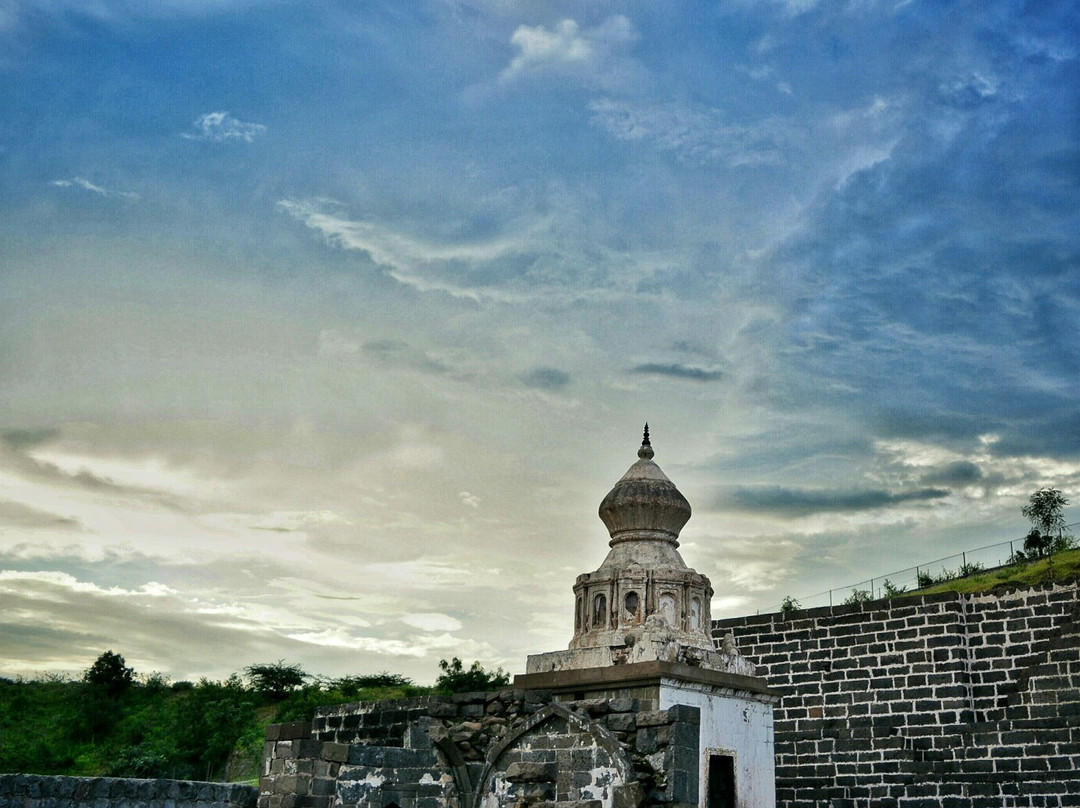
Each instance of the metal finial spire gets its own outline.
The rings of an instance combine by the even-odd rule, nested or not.
[[[642,444],[638,452],[638,457],[649,461],[654,456],[654,452],[651,446],[649,435],[649,428],[646,422],[644,429],[643,439]]]

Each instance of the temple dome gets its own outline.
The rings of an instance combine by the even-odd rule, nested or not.
[[[633,464],[605,497],[599,506],[599,516],[608,528],[612,545],[626,541],[669,541],[677,546],[679,533],[691,516],[691,505],[653,460],[654,452],[651,446],[646,424],[643,442],[638,452],[638,461]]]

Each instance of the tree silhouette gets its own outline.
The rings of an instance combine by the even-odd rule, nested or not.
[[[1024,541],[1025,554],[1030,558],[1048,556],[1070,546],[1070,537],[1067,532],[1063,508],[1070,503],[1058,489],[1049,486],[1041,488],[1032,494],[1028,505],[1021,507],[1022,514],[1032,523],[1032,529]]]
[[[309,677],[299,664],[287,665],[282,659],[275,663],[250,665],[244,669],[253,688],[257,691],[276,699],[283,699],[286,694],[302,686]]]
[[[126,666],[124,657],[109,650],[100,655],[90,668],[84,672],[83,680],[88,684],[103,687],[109,696],[117,696],[127,690],[132,684],[134,675],[134,668]]]
[[[492,672],[485,671],[479,661],[474,661],[469,668],[465,669],[461,660],[455,656],[451,661],[440,660],[439,666],[443,673],[436,679],[435,688],[437,692],[453,694],[458,693],[488,691],[508,686],[510,679],[503,669],[499,668]]]

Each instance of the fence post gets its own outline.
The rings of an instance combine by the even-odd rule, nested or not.
[[[829,593],[829,603],[830,609],[833,605],[833,592],[830,588]]]
[[[962,551],[962,566],[964,569],[965,575],[966,573],[966,566],[967,568],[966,559],[966,551]]]
[[[874,600],[875,591],[874,593],[875,587],[874,580],[872,577],[870,580],[870,598]]]

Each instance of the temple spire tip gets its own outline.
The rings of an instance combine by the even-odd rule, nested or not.
[[[644,428],[643,439],[641,446],[638,451],[638,457],[645,460],[651,460],[654,455],[654,451],[651,447],[648,424],[646,423]]]

